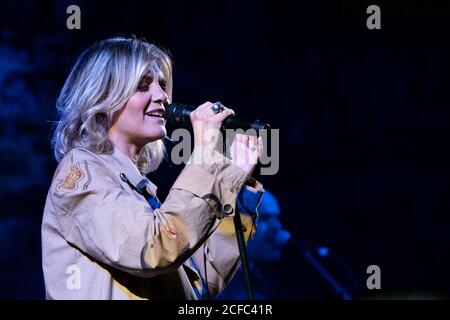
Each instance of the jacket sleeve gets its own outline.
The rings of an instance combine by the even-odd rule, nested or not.
[[[95,157],[78,157],[74,153],[55,175],[54,183],[51,188],[53,204],[63,237],[73,246],[100,262],[136,275],[150,277],[163,272],[170,272],[178,268],[194,251],[198,249],[219,224],[218,213],[222,204],[231,204],[235,202],[238,193],[247,177],[244,171],[232,164],[215,164],[203,165],[187,164],[172,187],[166,200],[159,209],[153,211],[146,201],[140,201],[124,190],[109,170],[104,167]]]
[[[240,255],[238,246],[233,218],[234,214],[223,218],[221,223],[204,244],[195,253],[186,263],[192,269],[196,271],[199,281],[194,281],[194,285],[196,285],[203,298],[213,298],[219,294],[229,283],[237,271],[240,265]],[[242,188],[238,198],[238,206],[242,223],[244,238],[246,242],[253,236],[256,231],[257,208],[262,198],[264,191],[262,185],[253,179],[253,186],[246,185]]]

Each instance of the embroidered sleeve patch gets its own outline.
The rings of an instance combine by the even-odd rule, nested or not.
[[[75,163],[70,166],[70,169],[68,174],[59,182],[57,186],[57,190],[65,189],[68,190],[74,190],[78,188],[78,181],[82,179],[84,177],[84,173],[83,172],[80,168],[80,164],[79,163]]]

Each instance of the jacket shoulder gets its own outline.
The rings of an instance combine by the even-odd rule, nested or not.
[[[112,176],[104,162],[100,157],[91,151],[83,148],[74,148],[67,153],[61,160],[56,170],[52,183],[51,188],[55,190],[63,189],[74,190],[75,189],[76,182],[87,179],[85,187],[87,187],[93,178],[99,176],[108,176],[108,180]]]
[[[71,162],[80,162],[84,160],[96,162],[102,162],[102,159],[97,155],[93,152],[87,149],[83,148],[74,148],[65,156],[69,156],[71,160]]]

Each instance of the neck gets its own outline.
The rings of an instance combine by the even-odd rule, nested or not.
[[[119,150],[133,161],[135,164],[137,160],[140,152],[140,146],[125,139],[119,135],[114,132],[109,132],[109,138],[111,141]]]

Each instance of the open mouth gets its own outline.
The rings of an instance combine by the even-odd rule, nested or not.
[[[162,118],[164,118],[164,111],[162,110],[153,110],[155,111],[147,112],[146,111],[145,115],[153,117]]]

